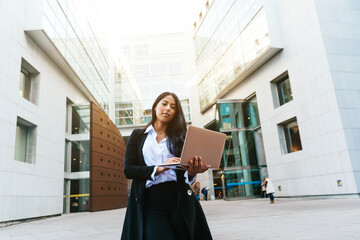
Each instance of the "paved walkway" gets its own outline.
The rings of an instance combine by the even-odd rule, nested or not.
[[[259,240],[293,240],[297,239],[336,240],[360,239],[360,199],[276,199],[275,205],[270,205],[267,199],[254,199],[250,200],[226,201],[218,200],[201,202],[208,220],[214,239],[230,240],[234,239]],[[124,216],[126,209],[89,213],[83,213],[64,215],[0,228],[0,240],[56,240],[60,239],[83,240],[119,240]]]

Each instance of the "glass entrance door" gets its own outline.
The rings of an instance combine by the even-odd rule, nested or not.
[[[220,128],[220,132],[227,134],[226,142],[224,148],[222,159],[223,173],[222,180],[224,197],[229,198],[248,197],[261,196],[261,165],[264,160],[263,151],[259,147],[258,141],[262,141],[261,132],[261,128],[257,106],[256,97],[246,100],[218,100],[217,107],[219,116]]]
[[[71,194],[70,195],[70,213],[77,212],[89,211],[89,179],[77,179],[75,180],[71,180],[70,189]]]

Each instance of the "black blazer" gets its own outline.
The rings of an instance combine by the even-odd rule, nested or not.
[[[123,240],[143,240],[143,205],[145,186],[146,180],[151,180],[151,175],[155,166],[146,166],[142,152],[142,150],[147,134],[144,129],[135,129],[131,135],[126,146],[124,171],[125,175],[128,179],[133,179],[125,218],[121,238]],[[178,208],[180,214],[187,226],[190,235],[190,239],[202,239],[207,240],[212,238],[206,219],[200,204],[191,189],[189,185],[185,183],[184,172],[180,170],[177,172],[178,200]]]

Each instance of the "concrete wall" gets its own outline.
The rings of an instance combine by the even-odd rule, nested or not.
[[[332,0],[328,1],[321,0],[316,2],[316,8],[318,12],[320,26],[326,51],[331,73],[332,81],[334,87],[339,110],[343,126],[341,130],[345,134],[347,150],[342,152],[340,160],[351,159],[343,165],[343,170],[346,174],[348,182],[344,182],[345,185],[355,180],[357,187],[357,192],[360,192],[360,120],[360,72],[359,68],[360,62],[360,2],[355,0],[337,1]]]
[[[84,96],[47,56],[24,32],[25,1],[0,1],[0,107],[1,111],[0,118],[0,222],[62,213],[63,209],[64,160],[65,142],[66,104],[67,97],[75,103],[89,102]],[[35,164],[30,164],[14,160],[17,116],[37,125],[36,149]],[[39,77],[38,104],[34,104],[18,95],[21,62],[22,57],[40,72]]]

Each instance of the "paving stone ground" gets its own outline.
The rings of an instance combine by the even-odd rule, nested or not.
[[[301,240],[314,239],[335,240],[360,239],[360,199],[344,199],[338,198],[328,199],[290,198],[283,199],[276,199],[275,204],[270,205],[268,199],[254,199],[230,201],[217,200],[213,201],[201,201],[206,216],[214,239],[234,240],[238,239],[255,240]],[[126,208],[107,211],[70,214],[33,221],[0,228],[0,240],[56,240],[65,239],[74,240],[78,239],[85,240],[119,240]]]

